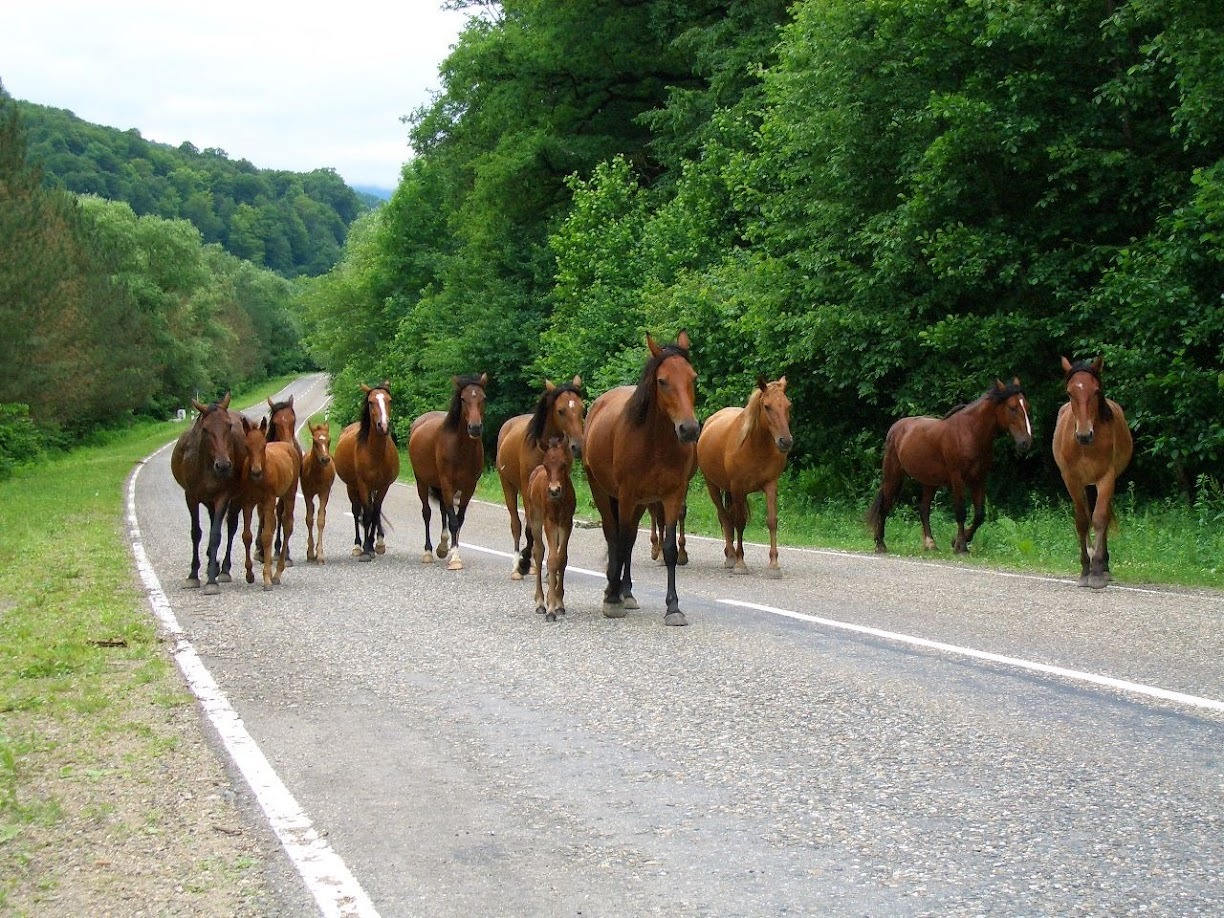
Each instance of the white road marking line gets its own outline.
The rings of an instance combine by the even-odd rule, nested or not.
[[[277,836],[316,901],[322,915],[332,918],[379,918],[371,900],[339,856],[321,836],[259,748],[201,660],[178,621],[145,550],[136,515],[135,486],[139,474],[148,461],[174,444],[168,444],[139,463],[129,478],[127,493],[127,520],[133,555],[155,616],[174,644],[173,655],[187,682],[249,786]]]
[[[1203,709],[1224,712],[1224,701],[1200,697],[1087,672],[1074,670],[984,651],[953,645],[895,632],[829,619],[756,603],[719,599],[718,603],[759,611],[920,647],[1020,668],[1077,681],[1086,682],[1127,692],[1145,695]]]
[[[1196,696],[1101,675],[954,645],[918,637],[811,615],[761,604],[727,599],[714,599],[716,603],[770,613],[828,627],[846,630],[892,641],[1015,667],[1073,680],[1095,684],[1122,691],[1150,696],[1202,709],[1224,712],[1224,701]],[[509,559],[517,557],[510,553],[465,543],[465,548]],[[599,578],[607,577],[604,572],[568,566],[567,570]]]

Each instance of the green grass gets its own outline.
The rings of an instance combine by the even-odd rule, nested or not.
[[[125,483],[135,463],[178,435],[182,424],[148,422],[117,433],[108,433],[93,445],[51,455],[0,483],[0,703],[0,879],[0,909],[5,905],[11,883],[28,857],[23,826],[61,818],[57,799],[43,790],[42,773],[56,761],[72,762],[74,772],[104,782],[109,775],[90,771],[95,750],[115,736],[141,741],[142,753],[154,758],[165,741],[141,734],[144,727],[132,718],[125,701],[137,691],[151,687],[161,703],[183,704],[191,701],[174,679],[165,655],[159,651],[154,621],[143,595],[136,588],[124,522]],[[235,405],[251,404],[280,390],[287,380],[279,380],[233,400]]]
[[[1117,497],[1114,506],[1118,525],[1110,535],[1111,572],[1116,582],[1224,589],[1224,501],[1219,494],[1207,494],[1193,510],[1182,503],[1141,504],[1130,491]],[[1014,571],[1079,577],[1079,550],[1070,500],[1035,504],[1017,518],[998,512],[987,502],[987,518],[974,537],[969,556],[954,556],[950,548],[957,526],[942,491],[932,511],[932,529],[940,551],[924,552],[916,504],[902,500],[887,521],[886,542],[893,556],[935,558]],[[874,542],[864,519],[872,495],[865,495],[860,505],[814,501],[801,492],[789,477],[782,478],[779,491],[779,544],[784,566],[786,546],[874,552]],[[699,475],[689,487],[686,533],[721,538],[716,512]],[[768,544],[764,496],[750,495],[750,519],[744,539]],[[578,501],[577,516],[593,521],[599,520],[580,467],[574,473]],[[482,476],[478,491],[481,498],[500,504],[504,501],[497,475],[491,471]],[[764,554],[754,561],[749,551],[749,564],[764,564]]]

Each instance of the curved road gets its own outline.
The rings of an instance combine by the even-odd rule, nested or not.
[[[664,571],[650,563],[644,536],[634,554],[640,610],[619,621],[601,617],[603,546],[598,529],[578,529],[571,543],[566,619],[549,625],[533,612],[531,581],[511,582],[505,507],[473,502],[462,536],[463,572],[421,563],[423,534],[416,488],[397,486],[386,503],[388,554],[369,564],[351,558],[352,522],[340,481],[332,495],[325,566],[306,565],[301,500],[292,548],[297,564],[272,593],[236,581],[211,598],[180,588],[189,559],[187,516],[164,450],[144,465],[134,486],[136,517],[145,550],[187,638],[276,773],[369,900],[340,902],[334,914],[461,916],[1070,915],[1203,915],[1224,913],[1224,593],[1076,587],[1071,579],[1006,575],[944,562],[782,548],[783,578],[764,578],[765,548],[750,550],[748,578],[723,571],[720,542],[689,538],[690,563],[677,578],[689,628],[663,626]],[[281,865],[285,915],[318,908],[287,862]],[[325,381],[309,376],[292,386],[300,421],[323,403]]]

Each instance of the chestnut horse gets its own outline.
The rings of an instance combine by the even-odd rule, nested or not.
[[[334,453],[335,473],[345,482],[354,517],[355,537],[352,553],[359,561],[368,562],[385,552],[382,507],[387,493],[399,475],[400,457],[392,436],[390,383],[385,381],[377,387],[361,386],[366,396],[360,420],[344,427]]]
[[[482,439],[487,374],[452,377],[453,393],[448,411],[431,411],[417,417],[412,423],[408,446],[409,456],[422,506],[422,516],[425,527],[424,562],[432,562],[430,495],[437,501],[442,519],[437,554],[439,558],[448,557],[447,570],[461,570],[463,565],[458,548],[458,535],[464,521],[467,507],[483,470],[484,452]]]
[[[173,476],[184,492],[191,525],[193,556],[186,587],[199,587],[199,545],[202,535],[199,517],[199,505],[207,506],[210,520],[206,573],[207,579],[202,592],[209,595],[219,593],[218,578],[220,571],[217,556],[230,504],[239,492],[241,471],[246,460],[247,451],[241,414],[229,410],[230,396],[228,391],[222,400],[206,405],[193,399],[192,405],[199,414],[192,426],[178,438],[172,451],[171,466]],[[230,580],[227,572],[221,579]]]
[[[299,460],[294,443],[268,440],[269,425],[267,416],[256,426],[243,416],[243,424],[247,448],[247,457],[241,478],[242,483],[238,502],[242,513],[246,583],[254,583],[251,518],[253,511],[258,510],[258,531],[263,569],[263,590],[267,591],[280,584],[286,565],[288,542],[293,530],[296,497],[299,479]],[[274,530],[284,531],[284,540],[279,551],[272,547],[272,534]],[[272,572],[272,561],[274,554],[277,559],[276,571]]]
[[[1002,432],[1011,434],[1018,452],[1025,453],[1032,444],[1032,429],[1027,399],[1018,378],[1014,378],[1007,386],[1000,380],[975,402],[954,408],[940,420],[932,417],[907,417],[894,422],[886,437],[881,488],[868,514],[868,523],[873,529],[877,553],[887,552],[884,540],[885,521],[894,504],[904,477],[914,477],[923,487],[919,509],[926,550],[936,549],[930,526],[930,508],[937,488],[950,487],[958,531],[954,544],[955,553],[964,553],[984,518],[985,483],[993,461],[993,440]],[[975,510],[971,527],[966,531],[965,491],[971,494]]]
[[[568,547],[576,505],[576,497],[571,478],[573,452],[564,437],[551,437],[541,463],[531,472],[524,493],[524,510],[533,553],[532,559],[536,574],[535,600],[537,613],[544,614],[546,621],[556,621],[557,614],[565,614],[564,599],[564,584],[568,555]],[[548,552],[547,569],[548,589],[546,598],[542,583],[544,566],[545,544]]]
[[[1080,548],[1081,574],[1078,585],[1099,589],[1110,583],[1107,531],[1112,520],[1111,504],[1118,476],[1127,468],[1133,452],[1133,439],[1121,407],[1103,394],[1100,376],[1104,358],[1073,363],[1063,356],[1061,360],[1069,401],[1059,409],[1053,440],[1053,454],[1075,507],[1075,521]],[[1091,485],[1095,490],[1095,499],[1090,503],[1087,489]],[[1090,552],[1088,537],[1090,525],[1094,534]]]
[[[666,625],[684,625],[688,623],[679,607],[674,576],[678,554],[676,530],[690,480],[696,469],[696,443],[700,429],[694,412],[696,374],[689,361],[689,337],[683,330],[674,345],[659,346],[648,333],[645,339],[650,355],[637,385],[617,387],[602,394],[592,403],[586,426],[583,461],[593,498],[599,511],[608,551],[607,581],[602,608],[604,616],[618,619],[639,606],[632,594],[631,557],[641,516],[651,505],[658,503],[664,528],[663,555],[667,568]]]
[[[777,484],[793,444],[789,423],[791,403],[786,393],[786,376],[770,383],[761,375],[744,408],[727,406],[705,420],[697,445],[697,461],[717,513],[724,537],[725,566],[738,574],[749,573],[744,560],[743,535],[749,513],[747,494],[760,491],[765,493],[770,544],[768,571],[780,574],[777,543]]]
[[[307,533],[307,561],[324,565],[323,538],[327,513],[326,509],[335,476],[335,467],[330,454],[330,427],[328,421],[318,424],[310,424],[311,448],[302,460],[301,486],[305,507],[305,518]],[[317,543],[314,534],[316,497],[318,502],[317,523]]]
[[[300,472],[303,451],[297,437],[296,415],[291,394],[286,400],[275,402],[270,396],[267,400],[269,411],[268,416],[269,422],[267,436],[267,442],[286,442],[295,445]],[[278,554],[281,550],[283,531],[278,520],[275,534],[274,549]],[[293,562],[287,547],[285,553],[285,562],[287,567],[293,567]],[[262,547],[260,547],[256,558],[262,561]],[[262,529],[259,536],[259,544],[262,546]],[[261,528],[263,524],[262,518],[260,524]]]
[[[524,492],[531,473],[543,460],[545,445],[554,437],[562,437],[573,459],[581,459],[585,405],[579,391],[583,381],[576,375],[571,382],[558,386],[547,380],[533,413],[518,415],[507,420],[499,431],[495,463],[509,516],[516,557],[512,562],[512,579],[519,580],[528,572],[532,556],[533,534],[529,527],[526,532],[526,545],[520,550],[520,541],[523,531],[518,512],[519,492]]]

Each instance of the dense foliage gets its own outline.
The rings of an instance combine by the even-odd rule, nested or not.
[[[246,160],[230,160],[224,151],[210,148],[200,151],[187,141],[176,147],[144,140],[136,129],[124,131],[85,122],[66,110],[18,102],[29,145],[29,158],[42,167],[46,186],[128,203],[137,215],[187,220],[195,226],[205,243],[216,243],[234,255],[288,277],[325,274],[338,260],[350,223],[370,205],[331,168],[304,173],[258,169]]]
[[[162,416],[187,405],[195,395],[209,400],[228,389],[305,365],[296,315],[290,309],[292,290],[289,280],[206,243],[191,222],[150,215],[138,216],[129,205],[44,186],[39,167],[29,159],[18,106],[0,89],[0,329],[0,475],[14,463],[33,458],[46,443],[72,443],[101,427],[121,423],[137,414]]]
[[[345,385],[388,376],[409,410],[440,405],[451,373],[487,370],[492,375],[491,423],[528,407],[543,378],[582,374],[594,391],[635,378],[646,329],[663,339],[688,328],[706,411],[744,400],[755,374],[788,375],[795,403],[796,463],[817,498],[860,497],[875,481],[883,432],[900,414],[937,413],[980,394],[997,377],[1021,376],[1037,409],[1038,443],[1048,443],[1061,393],[1060,357],[1105,356],[1105,389],[1126,407],[1137,435],[1132,475],[1144,494],[1163,496],[1221,474],[1224,320],[1224,6],[1186,0],[805,0],[790,6],[765,0],[574,2],[510,1],[469,5],[476,13],[441,70],[442,92],[412,119],[416,157],[389,207],[375,215],[326,285],[344,286],[344,322],[323,322],[325,294],[317,294],[308,324],[311,348]],[[1001,453],[1001,476],[1017,492],[1056,487],[1047,450],[1023,461]]]

